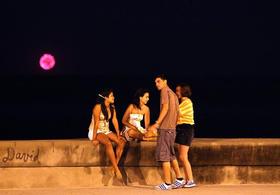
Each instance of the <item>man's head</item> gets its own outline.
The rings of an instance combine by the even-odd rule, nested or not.
[[[167,77],[163,74],[161,74],[155,77],[155,83],[158,90],[162,90],[163,88],[167,86]]]

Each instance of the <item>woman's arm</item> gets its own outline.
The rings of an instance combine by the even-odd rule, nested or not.
[[[116,109],[114,109],[114,112],[112,122],[114,126],[118,137],[119,137],[119,126],[116,113]]]
[[[149,129],[148,128],[150,124],[150,112],[149,107],[146,107],[145,114],[145,120],[144,118],[145,125],[145,129]]]
[[[138,130],[136,127],[128,122],[132,108],[133,108],[133,106],[131,103],[126,110],[124,115],[122,119],[122,124],[132,129],[137,130]]]
[[[94,126],[93,131],[93,139],[91,140],[96,140],[98,126],[99,124],[99,118],[101,111],[101,105],[99,104],[97,104],[93,109]]]

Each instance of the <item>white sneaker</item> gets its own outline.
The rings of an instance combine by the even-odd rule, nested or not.
[[[155,186],[155,189],[158,190],[171,190],[172,188],[172,186],[170,185],[166,185],[165,183],[161,183],[163,184],[159,184],[158,186]]]
[[[191,188],[196,186],[196,185],[193,180],[188,181],[183,187],[186,188]]]
[[[180,180],[176,179],[174,183],[170,186],[172,186],[172,189],[176,189],[181,188],[185,185],[186,181],[184,180]]]

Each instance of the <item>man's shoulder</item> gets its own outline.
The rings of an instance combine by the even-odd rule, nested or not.
[[[177,98],[177,96],[173,90],[169,88],[168,87],[168,92],[173,96]]]
[[[172,91],[173,90],[168,87],[168,86],[163,88],[162,88],[161,92],[168,93],[173,93],[176,94]]]
[[[163,87],[165,88],[162,88],[160,92],[162,96],[163,95],[164,95],[168,93],[168,87]]]

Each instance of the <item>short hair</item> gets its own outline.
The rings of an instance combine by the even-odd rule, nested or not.
[[[165,74],[160,74],[156,76],[155,79],[159,78],[163,80],[167,80],[167,78]]]
[[[183,83],[180,84],[176,86],[179,86],[181,89],[181,95],[182,97],[186,97],[190,98],[192,94],[191,88],[190,85]]]

